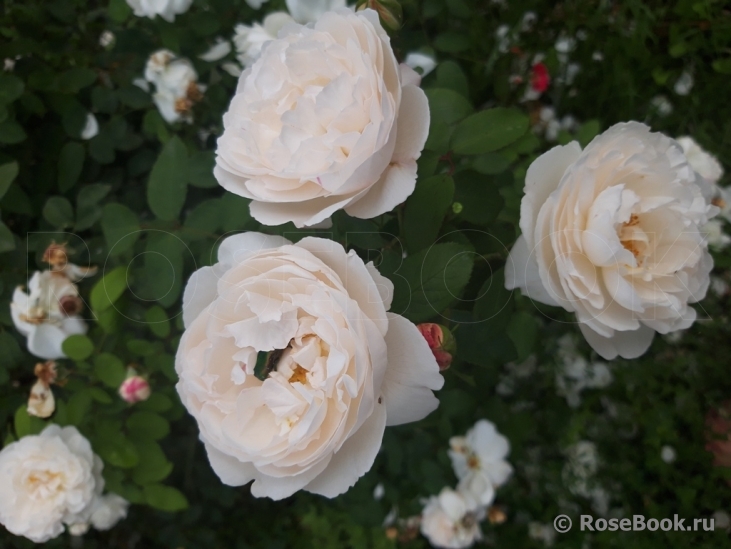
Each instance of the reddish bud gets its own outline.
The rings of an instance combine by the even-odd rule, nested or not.
[[[456,345],[453,336],[446,327],[433,323],[423,323],[416,326],[425,339],[435,358],[439,366],[440,370],[446,370],[451,364]]]
[[[531,81],[531,87],[535,92],[542,93],[548,89],[551,79],[547,68],[545,64],[539,62],[532,66]]]
[[[123,382],[119,389],[119,393],[123,400],[131,404],[147,400],[151,394],[151,390],[147,380],[137,375],[132,375]]]

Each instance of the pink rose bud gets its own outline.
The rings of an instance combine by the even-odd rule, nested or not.
[[[453,337],[451,333],[446,327],[433,323],[424,323],[416,325],[432,351],[441,371],[446,370],[451,364],[456,345]]]
[[[131,404],[147,400],[150,397],[151,391],[149,384],[145,379],[137,375],[132,375],[123,382],[119,389],[119,393],[123,400]]]
[[[531,87],[535,92],[542,93],[546,91],[550,84],[550,75],[545,64],[539,62],[532,66],[531,83]]]

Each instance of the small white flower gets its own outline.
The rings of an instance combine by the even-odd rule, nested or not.
[[[562,54],[566,54],[574,50],[576,46],[576,40],[573,38],[565,35],[561,35],[557,40],[554,45],[557,52]]]
[[[722,166],[716,158],[705,150],[691,137],[688,136],[678,137],[677,141],[681,146],[691,167],[701,176],[712,183],[717,183],[719,179],[723,176],[724,171]],[[721,197],[725,199],[726,195]]]
[[[594,51],[592,55],[592,60],[595,61],[599,62],[604,60],[604,56],[602,52],[598,51]]]
[[[731,236],[725,233],[724,228],[724,223],[718,219],[712,219],[701,228],[701,230],[704,234],[707,242],[710,247],[717,251],[719,251],[727,247],[731,242]]]
[[[465,437],[451,437],[450,442],[450,448],[448,452],[456,475],[464,488],[472,494],[481,505],[489,505],[494,497],[494,489],[505,483],[512,473],[512,466],[504,459],[509,454],[510,448],[508,440],[498,432],[492,422],[485,420],[479,420],[467,433]]]
[[[163,49],[152,54],[148,60],[145,70],[145,79],[156,86],[153,100],[162,116],[167,122],[172,123],[179,121],[192,123],[192,108],[195,103],[201,100],[206,87],[197,83],[198,75],[189,59],[177,58],[171,51]]]
[[[675,83],[674,88],[675,93],[681,96],[685,96],[689,94],[694,84],[694,79],[692,73],[686,70],[681,75]]]
[[[484,517],[484,509],[474,507],[468,499],[458,491],[445,487],[438,496],[432,496],[426,501],[421,520],[421,532],[429,541],[435,547],[450,549],[460,549],[469,547],[482,538],[479,522]]]
[[[425,76],[434,70],[436,66],[436,61],[433,56],[418,52],[411,52],[406,57],[404,62],[408,66],[418,72],[421,76]]]
[[[65,357],[62,348],[63,341],[70,335],[87,333],[87,326],[82,319],[69,308],[69,304],[73,304],[75,311],[78,298],[78,289],[67,277],[61,274],[49,270],[34,273],[28,285],[28,294],[20,288],[16,288],[11,305],[11,315],[17,330],[27,338],[28,352],[43,359],[56,359]]]
[[[199,59],[209,62],[215,62],[227,56],[231,52],[232,48],[230,42],[220,37],[218,37],[214,45],[209,48],[205,53],[199,56]]]
[[[713,276],[711,278],[711,290],[718,296],[722,296],[726,295],[729,291],[729,286],[727,282],[723,279],[719,277]]]
[[[657,114],[663,117],[670,115],[673,111],[673,106],[667,98],[663,95],[657,95],[650,100],[651,107],[655,110]]]
[[[533,521],[528,524],[528,534],[531,539],[538,541],[542,541],[546,547],[552,546],[555,540],[556,535],[556,531],[553,525],[545,524]]]
[[[264,19],[261,24],[257,23],[250,25],[239,24],[235,28],[235,32],[233,39],[237,54],[237,58],[242,66],[245,68],[253,64],[259,56],[264,44],[272,40],[276,39],[279,32],[284,26],[290,23],[294,23],[294,19],[286,12],[274,12],[267,15]]]
[[[565,484],[572,493],[583,497],[590,498],[592,494],[591,480],[598,470],[599,464],[598,456],[596,446],[593,442],[587,441],[580,441],[566,448],[565,453],[567,459],[562,472],[562,477]]]
[[[39,435],[28,436],[8,445],[0,451],[0,522],[13,534],[26,537],[37,543],[43,543],[61,534],[66,525],[85,524],[95,500],[103,492],[104,482],[102,475],[103,463],[92,451],[90,444],[74,427],[61,428],[56,425],[50,425]],[[76,531],[81,531],[84,526],[79,526]]]
[[[100,36],[99,43],[102,47],[106,48],[110,46],[114,43],[115,39],[114,33],[106,29]]]
[[[373,494],[373,498],[377,501],[381,500],[384,497],[385,493],[385,489],[382,483],[378,483],[374,489]]]
[[[11,72],[14,70],[15,64],[15,60],[11,58],[6,58],[4,59],[3,70],[6,72]]]
[[[495,36],[497,40],[498,50],[502,53],[506,53],[509,49],[511,45],[512,40],[510,36],[510,26],[503,24],[498,27],[495,32]]]
[[[527,32],[532,31],[534,27],[537,20],[537,14],[532,11],[528,11],[524,13],[521,23],[521,32]]]
[[[98,134],[99,128],[98,122],[96,118],[92,113],[88,113],[85,125],[80,135],[81,139],[88,140],[94,137]]]
[[[728,530],[731,526],[731,518],[727,512],[723,510],[718,510],[713,513],[712,517],[714,521],[715,528],[723,530]]]
[[[192,0],[126,0],[128,5],[132,8],[135,16],[153,19],[158,15],[169,22],[173,22],[176,16],[186,12],[192,3]]]
[[[294,19],[299,23],[306,24],[315,22],[326,12],[335,10],[339,8],[343,8],[347,5],[345,0],[286,0],[287,9]]]
[[[675,449],[670,446],[665,445],[661,449],[661,458],[665,463],[669,464],[673,463],[676,459],[677,455]]]
[[[89,523],[80,522],[80,523],[71,524],[68,528],[69,534],[73,536],[82,536],[87,533],[90,527]]]
[[[260,9],[263,4],[269,1],[270,0],[245,0],[246,2],[251,8],[256,9]]]
[[[115,526],[121,520],[126,518],[129,505],[129,502],[120,496],[111,493],[96,498],[91,513],[90,520],[95,529],[102,531],[108,530]]]

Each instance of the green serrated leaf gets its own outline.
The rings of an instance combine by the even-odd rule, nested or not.
[[[91,305],[93,310],[97,312],[101,312],[112,306],[128,287],[127,278],[127,267],[120,266],[104,274],[103,278],[98,281],[91,290]]]
[[[117,357],[109,353],[101,353],[94,358],[94,373],[97,378],[108,387],[117,390],[126,377],[126,370],[122,361]]]
[[[495,151],[512,143],[525,134],[529,126],[528,116],[516,109],[499,107],[479,112],[472,115],[463,120],[455,129],[451,138],[451,145],[455,153],[466,155],[484,154]]]
[[[187,167],[188,158],[185,144],[175,135],[164,147],[151,171],[147,188],[147,197],[150,208],[157,217],[164,220],[173,220],[177,218],[185,202],[188,178]]]
[[[158,484],[149,484],[144,487],[143,491],[146,501],[152,507],[164,511],[173,512],[183,510],[188,507],[188,502],[184,495],[175,488]]]
[[[65,339],[62,345],[62,349],[65,355],[73,360],[82,361],[89,357],[93,351],[94,348],[93,343],[86,335],[79,334],[69,336]]]
[[[447,89],[432,88],[425,91],[428,100],[432,123],[437,122],[441,122],[447,124],[452,124],[460,121],[473,112],[473,108],[470,102],[464,96],[453,90]]]

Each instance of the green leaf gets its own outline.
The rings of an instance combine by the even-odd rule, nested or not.
[[[134,109],[141,109],[150,105],[151,101],[150,96],[147,92],[132,84],[122,87],[117,91],[118,99],[124,104]]]
[[[78,426],[82,424],[84,420],[89,418],[89,412],[92,402],[91,396],[88,390],[84,390],[74,393],[73,395],[69,400],[66,410],[66,420],[68,424]]]
[[[140,235],[140,229],[137,215],[124,205],[116,203],[112,203],[104,206],[102,210],[101,226],[110,255],[118,255],[130,249],[138,239]]]
[[[82,361],[89,357],[92,353],[94,348],[92,341],[87,336],[79,334],[69,336],[65,339],[62,345],[62,349],[65,355],[69,358],[76,361]]]
[[[461,68],[456,62],[449,60],[439,63],[436,69],[436,75],[437,83],[440,88],[447,88],[455,91],[465,97],[469,96],[468,80]]]
[[[17,176],[19,171],[19,167],[17,162],[8,162],[0,166],[0,200],[5,194]]]
[[[473,169],[478,172],[483,174],[492,175],[501,173],[508,169],[510,165],[509,159],[499,153],[486,153],[486,154],[476,157],[472,165]]]
[[[189,158],[187,170],[188,178],[188,183],[193,186],[203,188],[214,188],[219,184],[213,175],[213,171],[215,164],[215,153],[212,151],[200,151],[195,153]]]
[[[433,43],[435,49],[449,53],[455,53],[463,51],[470,48],[470,41],[468,36],[463,33],[452,31],[448,31],[438,35],[435,39]]]
[[[453,90],[449,89],[432,88],[425,91],[429,104],[432,122],[441,122],[447,124],[453,124],[463,119],[474,111],[470,102],[464,96]]]
[[[160,306],[155,305],[145,312],[145,320],[149,328],[157,337],[164,338],[170,334],[170,325],[168,313]]]
[[[512,315],[506,330],[508,336],[514,344],[518,353],[518,361],[526,360],[533,350],[538,330],[538,327],[535,318],[527,312],[520,311]]]
[[[473,311],[476,319],[482,321],[486,325],[503,331],[511,314],[513,305],[511,292],[505,288],[504,269],[501,268],[493,273],[493,274],[483,285],[479,291]]]
[[[9,144],[16,144],[21,142],[27,138],[27,134],[19,124],[12,120],[6,120],[0,124],[0,143]]]
[[[188,240],[196,240],[213,236],[221,226],[222,222],[222,212],[224,205],[221,199],[211,199],[200,202],[187,216],[184,223]],[[249,204],[246,204],[247,209]]]
[[[3,253],[14,250],[16,247],[15,238],[11,230],[2,222],[0,222],[0,253]]]
[[[127,268],[124,266],[120,266],[106,273],[93,287],[91,293],[91,305],[93,310],[97,312],[101,312],[112,306],[128,287],[127,280]]]
[[[116,467],[127,469],[134,467],[140,462],[139,454],[134,444],[120,433],[110,433],[103,437],[95,446],[95,452],[107,463]]]
[[[245,229],[252,221],[249,208],[250,200],[231,193],[226,193],[221,199],[221,228],[225,233]]]
[[[125,0],[110,0],[108,8],[109,17],[114,21],[118,23],[122,23],[132,14],[132,10]]]
[[[139,485],[143,486],[147,484],[160,482],[169,476],[173,469],[173,464],[166,457],[159,444],[153,441],[145,441],[137,444],[137,448],[140,456],[139,464],[132,471],[132,479]]]
[[[162,307],[168,307],[174,304],[181,292],[184,279],[183,262],[183,254],[188,252],[186,245],[175,235],[167,232],[157,231],[148,236],[142,269],[135,271],[135,279],[139,283],[135,284],[135,294],[146,300],[157,300]]]
[[[173,512],[183,510],[188,507],[188,502],[184,495],[175,488],[158,484],[149,484],[144,487],[143,491],[146,501],[152,507],[164,511]]]
[[[90,396],[96,401],[103,404],[112,404],[113,400],[111,396],[104,390],[100,388],[96,387],[90,387],[89,392]]]
[[[111,189],[111,185],[95,184],[83,186],[77,197],[77,218],[75,228],[76,231],[81,231],[89,228],[101,218],[102,214],[102,209],[98,204],[101,200],[107,196]]]
[[[722,74],[731,74],[731,58],[727,58],[723,59],[718,59],[713,61],[712,66],[715,71]]]
[[[136,405],[137,409],[155,412],[165,412],[171,409],[173,405],[173,401],[167,396],[159,392],[155,392],[145,401],[141,402]]]
[[[5,73],[0,73],[0,105],[6,105],[11,103],[20,97],[23,93],[25,86],[23,81],[19,78],[17,76]]]
[[[48,199],[45,204],[43,210],[43,216],[53,227],[61,229],[71,227],[74,222],[74,217],[73,208],[68,199],[58,196],[53,196]]]
[[[126,377],[126,370],[122,361],[117,357],[109,353],[101,353],[94,358],[94,373],[97,378],[108,387],[117,390]]]
[[[170,431],[169,423],[166,419],[159,415],[151,412],[142,411],[132,414],[127,420],[126,425],[131,438],[143,440],[158,440],[162,439],[168,435]]]
[[[58,184],[60,192],[64,192],[75,186],[81,174],[83,168],[85,157],[85,149],[83,145],[75,142],[68,142],[61,150],[58,161]]]
[[[576,137],[582,147],[586,147],[599,133],[601,128],[599,120],[593,119],[595,120],[590,120],[583,123],[577,132]]]
[[[404,224],[403,233],[409,250],[413,252],[426,248],[434,243],[439,233],[445,215],[451,206],[454,194],[454,181],[447,175],[437,175],[418,182],[415,191],[407,200],[404,213]]]
[[[516,109],[497,107],[474,114],[463,120],[455,129],[451,139],[451,144],[455,153],[465,155],[482,154],[494,151],[511,144],[522,136],[528,130],[529,124],[528,116]]]
[[[414,322],[422,322],[438,315],[460,296],[464,287],[469,280],[473,264],[473,259],[469,249],[454,243],[443,243],[434,245],[414,255],[408,256],[391,278],[396,286],[392,310],[403,315]]]
[[[91,69],[83,67],[75,67],[66,71],[59,76],[57,86],[62,93],[76,93],[82,89],[92,84],[97,78],[97,73]]]
[[[175,135],[164,147],[151,171],[148,182],[147,191],[148,204],[157,217],[164,220],[173,220],[177,218],[184,204],[186,196],[188,176],[187,169],[187,152],[185,144]]]
[[[29,415],[27,411],[27,407],[24,403],[17,410],[14,417],[14,421],[15,433],[18,439],[30,435],[34,435],[40,433],[45,427],[47,423],[39,418]]]
[[[491,179],[472,171],[466,170],[455,174],[455,201],[460,203],[463,207],[459,214],[459,218],[475,224],[487,225],[493,222],[504,206],[504,200],[497,191],[498,190]],[[489,200],[485,198],[489,195]]]

